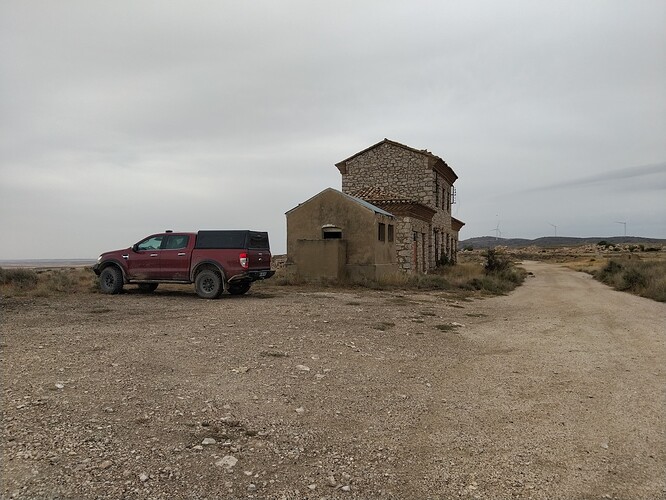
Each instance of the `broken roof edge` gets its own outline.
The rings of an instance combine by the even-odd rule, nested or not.
[[[465,224],[465,223],[454,217],[451,217],[452,228],[456,230],[460,230]]]
[[[346,163],[359,156],[383,144],[390,144],[394,146],[399,147],[412,152],[426,156],[430,158],[434,161],[432,168],[438,170],[443,175],[453,184],[458,177],[451,167],[440,157],[427,150],[420,150],[387,138],[384,138],[383,140],[362,150],[339,162],[335,163],[335,165],[342,174],[346,174]]]
[[[395,218],[394,215],[366,201],[361,199],[342,192],[334,188],[328,187],[301,203],[284,213],[287,215],[293,211],[306,204],[326,192],[331,191],[340,195],[374,212],[375,213],[393,218]]]

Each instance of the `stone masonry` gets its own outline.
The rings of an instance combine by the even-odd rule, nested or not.
[[[396,249],[399,266],[407,272],[428,272],[444,261],[456,262],[458,230],[463,224],[458,221],[452,226],[451,205],[453,201],[453,185],[457,177],[453,170],[440,158],[425,150],[419,150],[386,139],[336,165],[342,174],[342,191],[370,202],[396,215]]]

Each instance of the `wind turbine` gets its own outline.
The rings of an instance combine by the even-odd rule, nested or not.
[[[626,229],[627,224],[626,221],[616,221],[616,223],[621,224],[624,226],[624,236],[626,237],[627,234]]]
[[[554,228],[555,234],[555,238],[557,235],[557,225],[553,224],[549,222],[547,223],[552,226]]]
[[[502,234],[499,228],[499,226],[500,224],[498,220],[496,227],[491,231],[494,231],[496,236],[496,239],[497,241],[500,236],[501,238],[501,234]]]

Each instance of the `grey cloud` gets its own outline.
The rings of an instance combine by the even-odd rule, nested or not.
[[[16,240],[31,241],[35,232],[62,227],[48,256],[90,256],[110,245],[109,234],[123,231],[121,240],[176,224],[188,229],[242,223],[270,230],[278,252],[284,249],[284,212],[327,186],[340,187],[340,176],[333,164],[386,137],[441,155],[459,174],[457,216],[466,222],[462,238],[486,233],[498,212],[516,236],[539,235],[541,220],[565,211],[557,194],[589,191],[592,202],[576,202],[593,220],[604,221],[617,209],[617,185],[637,195],[629,201],[638,218],[642,198],[647,221],[662,206],[663,170],[623,172],[624,165],[663,166],[666,98],[666,33],[662,27],[666,6],[662,1],[527,2],[342,1],[329,4],[309,1],[203,2],[4,2],[0,9],[0,224]],[[645,235],[666,235],[666,229],[656,221],[645,226]],[[594,227],[572,217],[571,231]],[[119,227],[113,213],[133,222]],[[179,193],[178,207],[164,201]],[[28,256],[23,248],[10,251],[12,256]],[[602,179],[611,171],[621,177]]]

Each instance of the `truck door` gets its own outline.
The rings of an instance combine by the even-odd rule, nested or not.
[[[159,279],[160,271],[160,259],[161,247],[164,239],[164,235],[153,235],[143,240],[136,244],[128,255],[127,262],[128,271],[131,279],[140,280],[154,280]]]
[[[191,250],[189,245],[192,236],[185,234],[169,234],[163,247],[160,258],[161,273],[161,279],[167,280],[184,281],[189,279],[190,262]]]

